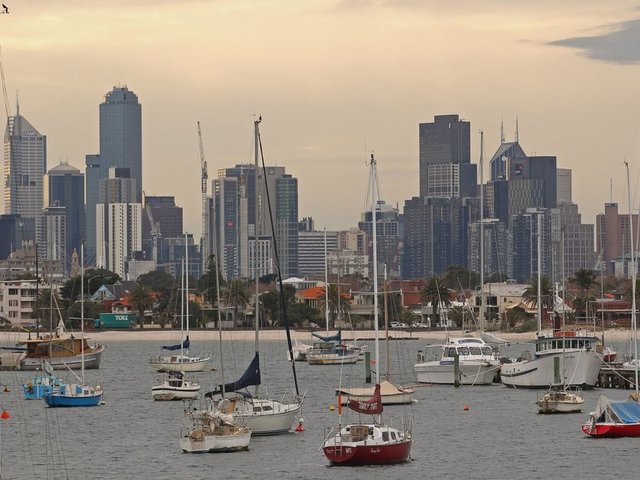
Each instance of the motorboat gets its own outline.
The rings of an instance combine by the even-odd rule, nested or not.
[[[588,336],[576,336],[567,332],[548,337],[540,336],[535,342],[535,351],[533,355],[528,351],[523,353],[516,361],[502,364],[500,372],[501,382],[507,386],[517,388],[547,388],[551,385],[562,383],[560,365],[566,377],[564,384],[569,387],[579,387],[583,389],[592,389],[595,385],[604,359],[595,349],[599,338]]]
[[[160,384],[152,387],[152,396],[154,400],[159,401],[182,400],[191,400],[196,399],[200,390],[200,385],[192,381],[186,380],[182,372],[169,372]]]
[[[359,351],[349,347],[343,343],[329,342],[314,342],[313,346],[307,353],[307,361],[309,365],[333,365],[352,364],[358,362]]]
[[[425,351],[419,351],[417,361],[414,367],[418,383],[454,385],[457,383],[463,385],[488,385],[492,384],[497,373],[500,369],[500,364],[493,349],[480,338],[473,337],[451,338],[446,344],[429,346]],[[436,354],[434,358],[429,361],[427,352],[434,349]]]
[[[312,345],[307,344],[295,339],[292,346],[293,357],[293,361],[306,362],[307,360],[306,356],[308,352],[312,347]],[[291,354],[287,353],[289,361],[291,361]]]

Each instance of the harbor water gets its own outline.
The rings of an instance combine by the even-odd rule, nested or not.
[[[398,425],[403,414],[413,416],[413,444],[411,461],[401,465],[369,467],[330,467],[320,448],[329,427],[335,427],[338,419],[334,390],[341,380],[344,385],[363,386],[365,371],[361,361],[355,366],[313,366],[298,362],[296,366],[301,392],[307,392],[303,412],[305,432],[277,436],[252,438],[249,452],[193,455],[182,453],[177,444],[183,424],[183,402],[153,402],[150,392],[157,375],[148,364],[149,357],[159,352],[161,343],[148,341],[123,341],[107,344],[100,369],[85,372],[88,383],[104,385],[106,405],[92,408],[48,409],[42,400],[23,401],[19,385],[29,380],[33,372],[0,372],[0,381],[10,390],[0,393],[0,407],[8,411],[12,418],[0,421],[0,479],[17,479],[193,479],[380,479],[473,478],[497,480],[528,479],[636,479],[640,473],[639,438],[590,439],[579,430],[602,392],[614,399],[627,398],[629,390],[595,390],[585,392],[585,410],[580,414],[539,416],[535,402],[540,391],[510,389],[501,385],[453,387],[447,386],[417,386],[415,405],[408,407],[386,407],[383,419]],[[261,342],[262,382],[275,399],[294,390],[290,365],[286,360],[286,347],[283,341]],[[391,367],[394,383],[414,383],[412,370],[417,351],[425,346],[424,340],[391,341]],[[249,334],[244,341],[225,342],[225,381],[236,380],[252,358],[253,342]],[[219,371],[198,373],[197,380],[202,385],[201,396],[220,380]],[[193,344],[192,353],[203,348],[214,353],[212,365],[219,369],[218,344]],[[386,369],[384,355],[373,368]]]

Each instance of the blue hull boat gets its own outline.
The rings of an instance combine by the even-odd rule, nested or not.
[[[63,381],[59,377],[52,375],[37,375],[27,383],[22,385],[23,393],[25,399],[29,400],[42,399],[46,395],[52,393],[57,390],[63,385]]]
[[[43,397],[46,404],[50,407],[87,407],[102,405],[102,397],[103,393],[100,387],[94,388],[77,384],[64,384],[56,391],[47,394]]]

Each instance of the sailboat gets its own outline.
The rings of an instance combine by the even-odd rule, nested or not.
[[[303,406],[304,396],[299,394],[295,366],[295,362],[291,362],[296,395],[288,402],[265,398],[260,395],[261,376],[260,367],[259,297],[260,257],[258,245],[259,233],[259,217],[258,213],[263,202],[260,194],[258,158],[261,151],[261,143],[259,129],[261,117],[254,121],[255,173],[255,246],[253,250],[254,276],[256,289],[254,298],[255,346],[255,354],[247,369],[238,381],[221,385],[204,396],[214,399],[223,394],[236,392],[236,396],[218,399],[218,411],[232,415],[236,423],[245,425],[250,428],[254,435],[275,435],[289,432],[300,413]],[[292,345],[285,303],[283,297],[283,287],[277,246],[274,241],[274,254],[279,286],[279,292],[288,341],[289,353],[293,359]],[[272,232],[275,232],[268,189],[265,176],[266,203],[268,206]],[[255,387],[252,395],[246,388],[250,386]],[[262,158],[262,171],[266,170]]]
[[[233,410],[231,401],[227,402],[225,396],[224,383],[221,391],[222,399],[219,409],[209,399],[205,399],[208,403],[207,408],[199,410],[192,407],[187,403],[185,410],[185,418],[188,425],[179,442],[183,453],[212,453],[248,450],[252,432],[248,427],[238,424],[232,413]],[[218,302],[217,315],[218,325],[221,378],[224,378],[224,364],[222,342],[222,323],[218,265],[218,260],[216,256],[216,291]]]
[[[323,452],[332,464],[349,465],[391,464],[404,462],[409,459],[412,443],[411,424],[405,423],[401,429],[382,422],[381,415],[384,409],[382,401],[379,369],[376,369],[376,384],[372,397],[367,400],[350,400],[347,407],[358,414],[372,415],[372,421],[353,423],[342,425],[342,403],[340,397],[338,403],[338,411],[339,417],[337,429],[334,435],[329,434],[322,445]],[[373,268],[374,300],[375,356],[376,363],[379,357],[377,253],[376,213],[377,209],[377,187],[374,183],[371,208],[373,227]],[[372,153],[370,163],[370,182],[377,181],[375,158]]]
[[[584,402],[584,398],[578,390],[569,389],[566,384],[566,340],[563,339],[562,353],[561,374],[562,382],[558,385],[552,385],[547,393],[537,400],[538,412],[542,414],[563,413],[577,413],[581,412]],[[566,326],[565,303],[566,305],[564,278],[564,228],[561,229],[561,251],[562,273],[562,329],[563,335],[567,333]],[[553,298],[557,298],[556,294]]]
[[[81,338],[82,342],[81,357],[81,375],[79,378],[73,371],[69,371],[77,378],[78,383],[64,383],[43,396],[45,403],[50,407],[84,407],[97,406],[102,404],[103,390],[100,385],[94,387],[86,385],[84,375],[85,370],[84,357],[84,257],[84,241],[81,246]]]
[[[380,390],[381,400],[383,405],[404,405],[414,403],[413,395],[416,389],[409,386],[397,386],[390,381],[390,353],[389,342],[387,297],[386,266],[385,264],[385,285],[383,294],[384,302],[384,309],[386,360],[386,368],[385,379],[380,384]],[[344,387],[336,389],[336,396],[342,399],[342,405],[348,405],[349,400],[365,401],[372,397],[375,391],[375,387],[357,387],[345,388]],[[376,228],[375,219],[372,228]]]
[[[183,290],[181,298],[184,305],[186,295],[186,322],[184,318],[183,312],[181,312],[181,343],[162,346],[162,350],[174,352],[180,350],[180,354],[161,354],[153,358],[149,361],[150,365],[159,372],[203,372],[209,361],[212,355],[196,356],[190,356],[189,323],[189,297],[188,244],[187,236],[185,233],[185,257],[183,261],[184,268],[182,274],[182,286]],[[184,325],[186,323],[186,337]]]
[[[152,395],[153,399],[162,401],[169,400],[185,400],[197,398],[200,388],[199,384],[184,378],[184,369],[174,370],[172,364],[172,369],[167,372],[161,383],[152,387]],[[186,256],[183,262],[183,272],[181,286],[181,333],[184,329],[185,317],[185,296],[188,291],[188,277],[187,280],[187,289],[185,293],[185,272]],[[179,361],[184,364],[186,355],[183,352],[179,357]],[[187,307],[188,305],[188,295],[187,297]]]
[[[25,384],[22,385],[23,395],[26,400],[42,399],[45,394],[51,393],[54,389],[58,388],[63,384],[63,380],[59,376],[55,375],[53,367],[42,357],[40,371],[30,380]],[[54,297],[52,288],[51,287],[49,298],[49,317],[50,331],[52,330],[53,322],[53,301]],[[36,251],[36,298],[39,298],[39,284],[38,259],[37,249]],[[36,323],[37,331],[39,331],[39,315],[36,315]]]
[[[640,407],[639,372],[638,361],[635,365],[635,392],[625,401],[613,401],[602,394],[598,401],[595,410],[590,413],[589,420],[582,427],[582,431],[588,436],[597,438],[604,437],[640,437]],[[629,230],[631,251],[632,293],[631,321],[635,358],[638,359],[637,316],[636,311],[636,272],[637,264],[633,231],[632,213],[628,163],[626,162],[629,211]]]

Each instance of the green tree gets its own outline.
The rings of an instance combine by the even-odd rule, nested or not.
[[[448,314],[449,318],[458,328],[462,328],[464,322],[468,325],[468,324],[471,319],[471,314],[463,306],[457,305],[450,308]]]
[[[421,292],[421,298],[422,302],[428,305],[431,305],[433,309],[434,317],[439,320],[439,309],[440,305],[447,306],[451,305],[451,300],[449,299],[448,290],[440,278],[436,274],[428,279]]]
[[[208,260],[207,269],[198,281],[197,288],[198,286],[198,292],[204,295],[207,302],[211,305],[215,305],[217,302],[216,265],[216,257],[212,254]],[[218,283],[222,289],[225,285],[225,281],[220,271],[218,271]]]
[[[120,276],[113,272],[103,269],[89,269],[84,272],[84,289],[85,295],[90,296],[103,285],[111,285],[121,280]],[[70,302],[77,300],[81,290],[81,274],[67,280],[61,289],[61,294],[62,298]]]
[[[459,290],[463,288],[467,289],[472,288],[479,284],[479,275],[475,272],[471,271],[464,267],[456,265],[451,265],[446,268],[442,276],[442,283],[451,290]]]
[[[320,321],[320,313],[317,309],[312,307],[305,303],[296,303],[287,308],[288,319],[290,324],[298,327],[302,327],[309,324],[311,322],[318,324]]]
[[[144,312],[153,307],[155,300],[150,289],[144,285],[138,284],[130,295],[129,300],[132,306],[138,313],[138,323],[140,328],[144,328]]]
[[[592,286],[596,283],[597,274],[594,270],[582,268],[575,272],[574,276],[572,280],[581,290],[581,296],[586,296],[586,292],[590,290]]]
[[[152,291],[157,293],[157,301],[155,305],[155,311],[160,317],[164,317],[164,324],[166,324],[171,304],[175,297],[177,290],[177,284],[175,278],[168,273],[160,270],[156,270],[142,275],[138,277],[137,283],[146,286]],[[163,324],[161,320],[161,325]]]
[[[68,311],[68,322],[69,326],[75,328],[75,329],[80,328],[80,323],[82,316],[82,309],[80,301],[75,301],[70,307]],[[104,309],[102,303],[98,303],[85,301],[84,306],[84,316],[85,322],[99,318],[100,313],[104,313]]]

